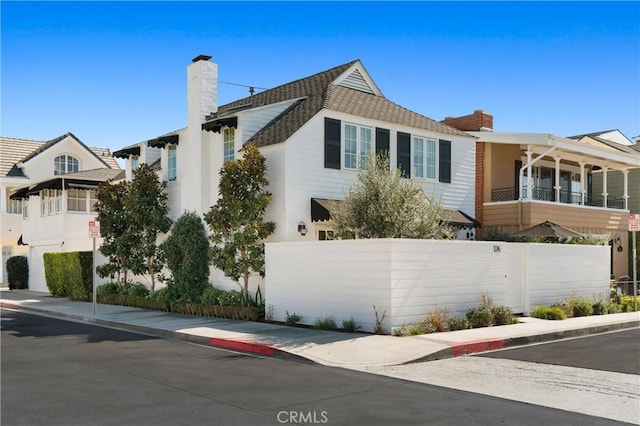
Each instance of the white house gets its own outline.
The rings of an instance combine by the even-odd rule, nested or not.
[[[272,199],[265,218],[276,223],[276,229],[269,241],[302,241],[330,239],[331,235],[325,222],[329,216],[327,200],[341,200],[356,177],[358,166],[368,151],[387,151],[393,168],[400,168],[423,187],[426,194],[442,202],[449,222],[461,229],[459,237],[472,238],[473,228],[479,224],[473,219],[475,196],[475,137],[400,106],[386,99],[359,59],[218,107],[217,102],[217,66],[209,56],[199,55],[187,69],[188,93],[187,127],[116,151],[114,156],[126,159],[127,178],[138,163],[144,162],[155,165],[161,178],[166,180],[172,219],[176,218],[186,210],[202,214],[217,202],[219,171],[224,162],[241,156],[243,144],[252,143],[259,147],[267,162]],[[218,270],[211,278],[216,286],[227,282]]]
[[[88,237],[88,222],[94,218],[95,189],[101,182],[119,177],[122,171],[109,150],[87,146],[70,132],[49,141],[36,141],[4,137],[0,138],[0,240],[3,266],[0,277],[0,281],[6,281],[5,260],[14,255],[24,255],[28,257],[30,272],[29,286],[31,290],[47,292],[42,255],[47,252],[92,250],[92,239]]]

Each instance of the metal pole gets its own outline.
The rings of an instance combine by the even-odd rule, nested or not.
[[[638,296],[637,267],[637,262],[636,231],[633,231],[632,236],[632,254],[633,270],[634,302],[634,310],[638,312],[638,306],[637,302]]]
[[[96,238],[94,237],[92,238],[93,242],[93,266],[92,270],[93,278],[93,314],[95,317],[96,313],[97,296],[97,292],[96,267]]]

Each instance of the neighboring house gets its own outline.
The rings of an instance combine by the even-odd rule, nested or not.
[[[353,182],[368,152],[388,152],[392,168],[401,168],[407,176],[419,183],[427,194],[442,202],[448,222],[460,229],[459,237],[466,238],[478,224],[473,218],[474,198],[475,137],[400,106],[386,99],[361,62],[356,60],[221,106],[217,107],[217,65],[210,61],[211,57],[200,55],[188,66],[187,127],[114,152],[115,156],[126,159],[127,178],[139,162],[159,163],[159,176],[166,181],[172,219],[186,210],[204,214],[218,199],[219,171],[225,161],[240,157],[243,144],[252,143],[259,147],[267,162],[272,198],[265,219],[276,222],[276,230],[268,241],[319,240],[332,238],[327,224],[329,200],[341,200]],[[219,270],[211,277],[215,284],[226,281]]]
[[[618,199],[623,199],[624,195],[624,173],[628,173],[627,183],[628,209],[633,213],[640,213],[640,168],[630,169],[627,172],[619,170],[611,170],[607,167],[604,167],[599,170],[593,172],[593,192],[596,194],[603,194],[605,181],[607,188],[606,192],[609,198]],[[640,144],[632,141],[617,129],[581,135],[571,136],[568,138],[578,140],[581,142],[601,146],[613,151],[628,153],[633,155],[640,156]],[[604,177],[606,173],[606,180]]]
[[[476,149],[476,218],[483,224],[482,233],[493,227],[503,232],[512,233],[548,220],[582,233],[607,236],[612,246],[611,274],[617,276],[626,275],[628,269],[627,248],[627,235],[629,204],[634,196],[629,190],[633,187],[637,188],[638,180],[631,184],[631,171],[636,174],[640,165],[640,155],[632,149],[618,149],[599,142],[591,143],[587,138],[573,139],[548,134],[492,132],[493,116],[477,109],[472,115],[453,118],[447,117],[444,122],[465,130],[478,138]],[[604,169],[611,175],[615,171],[620,175],[622,182],[622,191],[614,190],[604,179],[604,186],[598,187],[595,182]]]
[[[42,256],[44,252],[61,251],[92,250],[92,241],[88,236],[88,221],[96,218],[93,209],[95,201],[95,189],[101,182],[118,177],[122,171],[108,149],[88,147],[70,132],[49,141],[38,141],[0,137],[0,238],[3,256],[3,266],[0,281],[6,281],[5,261],[12,255],[28,255],[30,272],[29,289],[47,292]]]

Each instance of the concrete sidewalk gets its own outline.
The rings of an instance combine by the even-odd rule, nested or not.
[[[640,312],[574,318],[562,321],[542,320],[526,317],[518,324],[405,337],[336,332],[274,324],[182,315],[121,306],[98,304],[95,317],[92,303],[51,297],[47,294],[22,290],[4,291],[0,291],[0,305],[4,308],[22,309],[50,316],[106,326],[165,338],[176,339],[220,348],[272,357],[315,362],[324,365],[360,369],[370,366],[386,366],[453,357],[471,353],[636,327],[640,327]]]

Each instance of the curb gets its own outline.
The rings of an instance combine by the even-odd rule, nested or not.
[[[558,331],[549,333],[517,337],[501,339],[500,338],[476,340],[458,343],[450,343],[449,347],[420,358],[405,362],[400,365],[443,359],[483,352],[538,343],[549,342],[568,338],[584,336],[640,327],[640,320],[627,321],[627,322],[607,324],[577,329]]]
[[[0,307],[29,311],[45,316],[104,326],[114,329],[131,332],[166,339],[184,341],[189,343],[258,356],[312,364],[317,364],[313,361],[280,349],[276,346],[259,342],[235,339],[201,336],[150,327],[136,325],[73,314],[63,313],[21,305],[4,300],[0,302]]]

